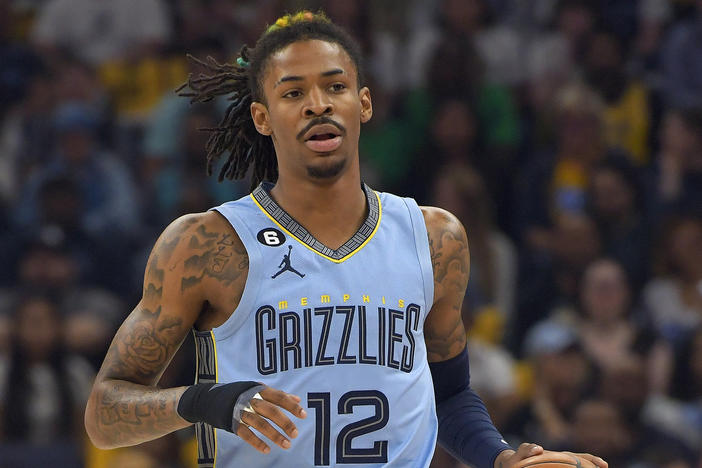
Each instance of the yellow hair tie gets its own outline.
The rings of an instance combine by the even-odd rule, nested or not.
[[[271,25],[267,28],[266,33],[269,33],[284,28],[296,23],[307,21],[314,21],[329,22],[329,20],[324,13],[320,12],[316,14],[306,10],[302,10],[293,15],[287,14],[279,18]]]

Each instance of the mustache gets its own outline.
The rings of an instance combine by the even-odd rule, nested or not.
[[[313,119],[297,134],[297,139],[301,140],[308,131],[313,127],[317,125],[325,124],[329,124],[333,125],[338,128],[343,137],[346,133],[346,130],[344,126],[337,122],[326,116],[321,116]]]

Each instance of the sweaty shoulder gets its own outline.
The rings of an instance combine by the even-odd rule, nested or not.
[[[179,297],[184,301],[203,304],[203,309],[197,324],[198,328],[205,329],[220,325],[236,307],[242,295],[248,271],[248,255],[239,237],[230,223],[217,212],[209,212],[185,215],[175,220],[164,230],[155,245],[148,263],[146,274],[148,278],[159,271],[163,277],[164,287],[171,294]],[[147,296],[148,290],[146,281],[143,295]]]

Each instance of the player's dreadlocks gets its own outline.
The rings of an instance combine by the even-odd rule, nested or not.
[[[338,44],[347,52],[356,66],[359,89],[363,82],[363,73],[359,46],[345,31],[331,22],[322,12],[316,13],[302,11],[293,15],[286,15],[280,18],[263,33],[253,49],[243,46],[235,63],[219,63],[210,56],[205,61],[188,56],[211,73],[201,74],[197,77],[190,75],[187,82],[175,91],[181,96],[190,97],[192,103],[209,101],[219,95],[228,95],[231,102],[217,127],[201,129],[212,133],[207,143],[207,174],[212,175],[214,165],[226,151],[230,155],[220,170],[218,180],[243,178],[253,163],[251,186],[252,190],[263,180],[275,182],[278,176],[278,166],[271,138],[260,134],[255,128],[250,112],[250,104],[255,101],[265,103],[262,81],[268,58],[274,53],[297,41],[317,39]]]

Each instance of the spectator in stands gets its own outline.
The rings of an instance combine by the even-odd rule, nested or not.
[[[481,177],[487,177],[491,174],[484,169],[491,167],[491,159],[481,154],[481,146],[478,141],[479,129],[479,123],[472,107],[465,99],[447,97],[436,103],[434,118],[429,128],[427,142],[409,158],[404,163],[406,175],[404,183],[409,179],[412,196],[422,203],[427,204],[431,201],[432,185],[422,182],[426,180],[435,181],[444,166],[451,165],[477,167],[481,169]],[[428,154],[434,155],[427,159]]]
[[[454,213],[463,224],[469,234],[472,248],[471,267],[471,278],[464,305],[473,317],[484,313],[496,314],[497,321],[504,327],[513,320],[516,283],[517,263],[516,251],[512,243],[494,224],[493,205],[481,176],[467,163],[459,160],[449,163],[441,168],[434,179],[431,203]],[[501,341],[502,333],[498,333],[494,338],[497,342]]]
[[[633,468],[637,466],[640,449],[637,433],[636,421],[628,420],[622,410],[614,403],[601,399],[589,399],[581,402],[574,411],[572,429],[572,444],[570,448],[576,452],[592,450],[602,454],[612,466],[624,468]]]
[[[620,264],[608,259],[599,259],[589,265],[585,271],[581,282],[579,307],[580,316],[577,328],[584,351],[600,369],[605,372],[632,360],[641,359],[644,364],[643,372],[647,379],[643,386],[653,392],[661,394],[667,391],[672,365],[672,354],[670,348],[650,330],[638,324],[632,310],[632,297],[626,274]]]
[[[658,410],[667,412],[665,417],[659,420],[661,427],[688,443],[689,447],[695,449],[698,456],[702,456],[702,327],[698,327],[681,345],[676,361],[671,388],[670,399],[662,403]]]
[[[87,361],[65,351],[62,342],[62,321],[55,304],[43,296],[31,295],[22,298],[17,304],[13,318],[10,355],[0,358],[0,397],[1,417],[0,432],[5,441],[29,441],[36,444],[46,444],[61,440],[67,443],[77,443],[82,432],[82,412],[95,375]]]
[[[45,166],[37,169],[28,180],[16,205],[16,219],[19,226],[23,227],[36,226],[39,222],[39,189],[47,179],[70,173],[78,185],[85,205],[81,223],[86,231],[92,235],[114,235],[135,233],[139,216],[137,193],[133,180],[126,166],[118,159],[103,148],[95,132],[96,118],[92,110],[79,103],[68,102],[61,104],[54,115],[54,125],[59,138],[57,151]]]
[[[517,145],[518,133],[518,117],[511,91],[506,87],[489,83],[483,80],[482,63],[471,44],[462,38],[444,37],[434,50],[430,66],[427,70],[427,88],[414,90],[408,94],[403,105],[409,128],[426,139],[413,138],[417,143],[415,147],[428,146],[420,156],[426,167],[426,152],[433,146],[448,146],[445,142],[435,140],[442,135],[436,131],[452,131],[455,138],[463,132],[470,139],[462,151],[471,152],[477,139],[476,130],[480,130],[480,143],[484,154],[479,157],[472,156],[478,168],[485,170],[482,174],[486,179],[490,192],[494,195],[499,207],[497,218],[498,225],[505,226],[511,210],[511,198],[506,191],[498,189],[512,184],[514,173],[511,167]],[[460,131],[458,123],[450,122],[453,115],[465,122],[474,123],[468,131]],[[455,146],[457,142],[454,137],[450,143]],[[446,63],[454,64],[447,68]]]
[[[145,126],[141,148],[145,159],[142,176],[142,182],[147,185],[151,184],[154,173],[159,169],[160,161],[170,158],[181,151],[183,143],[185,120],[192,106],[189,102],[171,91],[163,94],[151,113]],[[227,50],[225,44],[217,39],[209,37],[201,39],[194,43],[188,51],[196,60],[187,60],[187,73],[197,76],[207,70],[201,63],[209,56],[221,63],[227,60]],[[228,104],[226,98],[219,97],[214,100],[214,104],[217,108],[219,113],[224,113]]]
[[[576,333],[568,326],[554,322],[543,322],[529,330],[524,346],[524,352],[533,371],[533,387],[530,398],[516,415],[504,425],[503,432],[507,437],[514,434],[557,448],[566,447],[571,435],[570,421],[577,406],[584,396],[590,392],[594,377],[592,365],[580,347]]]
[[[576,64],[582,62],[589,37],[593,30],[597,27],[599,12],[595,5],[590,0],[560,0],[556,2],[541,1],[541,22],[546,23],[544,30],[532,32],[533,36],[528,45],[530,50],[553,47],[554,44],[565,44],[568,51],[570,62]]]
[[[672,26],[665,41],[661,55],[663,62],[663,90],[665,101],[669,106],[683,108],[691,106],[702,107],[702,50],[699,46],[702,29],[702,0],[696,0],[697,10],[696,14]]]
[[[585,59],[585,74],[588,82],[598,93],[605,103],[603,118],[605,139],[608,146],[631,156],[639,166],[648,161],[650,114],[647,89],[640,82],[631,79],[626,70],[624,45],[616,34],[610,31],[601,30],[596,32],[589,38]]]
[[[488,81],[485,76],[486,64],[471,38],[460,32],[448,30],[439,35],[426,52],[426,66],[413,65],[410,53],[410,65],[404,68],[410,73],[421,72],[422,79],[412,83],[406,106],[407,117],[413,122],[417,122],[417,127],[426,130],[430,125],[430,118],[437,107],[445,98],[467,99],[473,107],[483,132],[486,148],[505,165],[510,161],[518,140],[518,122],[516,108],[511,90],[506,86]],[[448,3],[459,5],[463,3],[478,3],[478,1],[464,2],[452,0],[444,0]],[[418,38],[423,47],[427,46]]]
[[[41,71],[41,62],[35,52],[20,39],[16,25],[20,22],[19,16],[15,11],[12,0],[0,0],[0,61],[3,65],[0,71],[0,121],[10,108],[23,99],[27,90],[32,77]]]
[[[157,159],[155,154],[151,156],[150,166],[157,168],[150,187],[149,198],[156,202],[150,207],[154,213],[149,217],[151,222],[160,228],[183,213],[205,211],[211,207],[245,195],[249,187],[245,181],[226,181],[218,182],[216,177],[206,178],[206,160],[202,153],[210,134],[200,129],[216,127],[218,120],[212,106],[201,105],[190,109],[179,132],[183,143],[175,152],[163,155]],[[214,174],[218,173],[215,167]]]
[[[587,193],[588,210],[598,226],[602,239],[604,253],[622,264],[636,293],[642,287],[649,274],[648,265],[650,238],[648,225],[649,221],[646,217],[642,182],[640,174],[630,161],[624,158],[611,158],[596,164],[592,170]]]
[[[702,219],[691,217],[679,217],[671,221],[664,227],[662,237],[657,250],[658,255],[656,269],[656,275],[646,286],[643,292],[643,300],[659,333],[674,345],[680,345],[702,322],[702,249]]]
[[[530,252],[523,252],[519,275],[521,279],[518,289],[518,299],[517,308],[519,312],[515,317],[513,344],[518,347],[523,333],[537,321],[557,314],[563,308],[571,310],[577,302],[580,280],[587,266],[601,255],[601,240],[595,224],[592,219],[584,214],[559,215],[553,228],[545,232],[545,250]]]
[[[652,207],[654,216],[661,217],[671,212],[692,212],[702,217],[702,107],[681,110],[671,109],[665,114],[660,134],[661,145],[655,166],[652,168],[649,186],[652,199],[649,203]]]
[[[633,75],[638,77],[652,92],[656,93],[660,90],[662,78],[661,74],[662,52],[663,42],[666,28],[672,16],[672,4],[667,0],[645,0],[638,2],[637,19],[638,23],[636,36],[633,40],[630,68]]]
[[[555,217],[561,214],[577,214],[585,212],[586,202],[586,192],[592,167],[609,156],[609,150],[606,144],[603,119],[604,105],[602,101],[593,90],[580,84],[571,84],[560,91],[557,97],[555,116],[558,130],[554,148],[545,154],[533,154],[525,169],[519,182],[516,216],[519,220],[519,229],[527,249],[548,250],[549,244],[546,234]]]
[[[68,349],[84,356],[96,365],[100,363],[110,339],[116,328],[123,318],[124,311],[122,302],[113,293],[91,284],[89,279],[80,276],[80,265],[78,259],[70,255],[65,246],[60,244],[49,244],[44,241],[35,241],[24,247],[17,267],[16,280],[10,287],[0,290],[0,315],[10,318],[15,303],[27,291],[39,291],[55,299],[60,312],[65,318],[66,345]]]
[[[431,72],[432,57],[438,44],[446,37],[456,40],[464,41],[474,47],[485,66],[485,80],[491,83],[504,84],[515,84],[522,76],[521,58],[519,52],[519,38],[515,31],[498,24],[491,24],[495,15],[488,1],[484,0],[440,0],[438,4],[437,21],[427,23],[415,32],[408,45],[408,52],[410,67],[410,86],[417,86],[423,84],[422,72]]]
[[[96,2],[92,0],[49,0],[42,6],[33,31],[33,40],[44,51],[47,57],[57,56],[61,50],[66,50],[70,53],[93,65],[99,65],[105,62],[127,58],[133,59],[151,54],[164,45],[171,35],[169,15],[166,5],[162,0],[127,0],[104,2]]]
[[[54,134],[54,128],[52,114],[54,109],[55,101],[53,90],[53,76],[48,70],[43,74],[39,74],[29,79],[26,94],[20,105],[8,112],[0,122],[0,190],[0,198],[4,199],[9,204],[15,203],[21,188],[31,173],[39,166],[44,163],[53,150]]]

